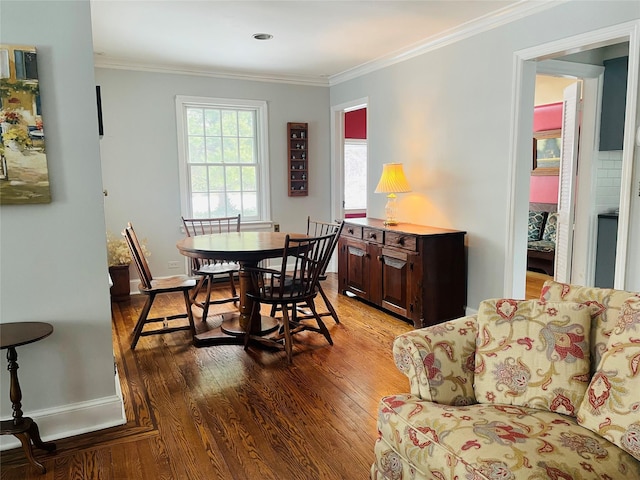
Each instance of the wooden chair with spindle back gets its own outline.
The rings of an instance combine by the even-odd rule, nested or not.
[[[140,277],[139,292],[147,296],[146,301],[136,323],[132,335],[131,349],[135,350],[140,337],[144,336],[168,333],[185,330],[190,330],[192,337],[196,334],[191,310],[190,291],[195,287],[196,283],[195,279],[182,275],[159,279],[154,279],[136,234],[130,221],[122,233],[130,250],[131,256]],[[159,294],[182,292],[184,297],[186,312],[158,318],[148,318],[155,299]],[[184,318],[188,319],[188,325],[169,326],[169,322]],[[163,322],[162,328],[144,330],[145,325],[157,322]]]
[[[238,274],[240,267],[237,262],[192,258],[192,273],[200,277],[197,285],[192,294],[191,302],[202,309],[202,320],[206,321],[209,305],[231,303],[238,304],[239,298],[235,284],[235,278]],[[188,237],[189,236],[236,232],[240,232],[241,217],[239,213],[237,216],[202,218],[181,218]],[[212,286],[215,280],[221,276],[228,277],[231,296],[211,301]],[[197,297],[206,283],[207,287],[206,296],[203,301],[198,301]]]
[[[251,324],[245,335],[245,350],[251,338],[272,345],[281,346],[279,341],[284,340],[284,347],[290,364],[292,360],[292,335],[301,331],[309,330],[323,334],[329,343],[334,345],[329,332],[320,316],[316,314],[314,299],[318,292],[318,285],[324,266],[332,252],[331,248],[334,244],[335,232],[324,236],[293,238],[287,235],[280,269],[270,269],[258,267],[245,267],[243,271],[250,275],[251,289],[246,296],[253,300],[250,318],[254,321],[256,310],[261,303],[279,307],[283,314],[281,332],[273,337],[251,336]],[[296,315],[296,306],[300,304],[306,304],[312,312],[318,327],[300,322]]]

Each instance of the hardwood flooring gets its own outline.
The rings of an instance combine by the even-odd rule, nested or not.
[[[525,299],[539,299],[541,291],[543,285],[546,280],[553,280],[553,277],[542,273],[527,271],[526,276],[526,286]]]
[[[331,347],[320,334],[305,332],[296,336],[293,365],[288,366],[284,352],[255,347],[245,352],[241,346],[230,345],[201,348],[192,347],[188,332],[142,337],[134,353],[129,348],[130,334],[144,300],[141,295],[132,296],[130,302],[112,305],[114,353],[125,403],[126,425],[56,441],[57,452],[50,454],[36,449],[35,454],[48,470],[43,476],[28,464],[21,449],[1,452],[1,479],[11,480],[230,479],[366,479],[373,459],[373,445],[377,435],[376,424],[377,403],[383,395],[409,391],[408,380],[395,368],[390,347],[395,336],[412,329],[411,325],[356,300],[337,294],[336,275],[331,275],[326,289],[342,320],[337,326],[330,317],[324,318],[335,343]],[[170,298],[157,297],[157,312],[181,307],[182,297],[178,294]],[[230,309],[230,304],[218,308]]]

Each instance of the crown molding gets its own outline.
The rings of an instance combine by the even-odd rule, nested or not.
[[[202,76],[225,79],[266,82],[325,87],[333,86],[375,71],[410,59],[445,46],[556,6],[573,0],[521,0],[519,2],[473,20],[417,43],[376,59],[328,77],[296,75],[286,75],[262,73],[244,73],[228,71],[214,71],[203,68],[158,64],[143,64],[131,60],[100,55],[94,55],[94,64],[96,68],[116,69],[160,73]]]
[[[492,13],[465,23],[459,26],[428,38],[413,45],[394,52],[340,73],[329,77],[329,85],[333,86],[338,84],[415,57],[487,31],[567,2],[572,0],[541,0],[533,2],[526,0],[521,0],[519,3],[505,7]]]
[[[121,59],[94,54],[94,67],[110,69],[139,71],[146,72],[200,76],[236,80],[253,81],[290,84],[310,86],[329,87],[328,78],[297,75],[286,75],[266,74],[212,71],[207,69],[189,68],[172,65],[150,64],[143,64],[125,59]]]

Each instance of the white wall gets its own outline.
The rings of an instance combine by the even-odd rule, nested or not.
[[[94,430],[123,422],[122,401],[116,396],[111,335],[111,321],[106,261],[106,246],[97,126],[89,1],[52,1],[34,2],[2,1],[0,7],[0,43],[36,45],[52,202],[44,205],[4,205],[0,207],[0,322],[39,321],[50,322],[54,327],[53,335],[39,342],[18,348],[19,377],[23,393],[22,408],[25,415],[37,418],[43,438],[57,438],[78,432]],[[8,390],[9,380],[3,352],[0,374],[0,411],[2,418],[10,418],[12,413]],[[14,437],[2,436],[2,447],[20,445]]]
[[[271,193],[271,221],[281,224],[281,231],[305,232],[307,215],[328,221],[330,201],[329,88],[240,80],[234,80],[202,76],[96,68],[96,81],[101,87],[104,127],[104,135],[100,142],[104,187],[109,191],[105,201],[106,222],[109,230],[115,234],[119,233],[128,221],[132,221],[139,235],[146,238],[151,255],[149,262],[154,276],[172,275],[184,270],[167,270],[168,261],[183,261],[174,244],[185,235],[181,232],[175,95],[264,100],[268,102],[269,116],[270,189]],[[309,122],[309,171],[310,183],[308,197],[288,197],[286,131],[286,122]]]
[[[331,105],[337,105],[368,96],[368,130],[370,171],[369,192],[373,192],[383,163],[402,160],[413,190],[411,194],[399,195],[402,221],[466,230],[468,234],[468,307],[475,310],[481,300],[502,295],[505,290],[504,273],[507,232],[507,210],[512,119],[514,52],[585,32],[640,18],[640,5],[636,2],[564,2],[551,9],[437,49],[412,59],[331,87]],[[380,217],[384,214],[384,196],[369,193],[369,216]],[[520,234],[525,239],[526,221]],[[529,156],[518,161],[531,163]],[[528,198],[528,190],[520,194]],[[640,222],[637,213],[633,221]]]

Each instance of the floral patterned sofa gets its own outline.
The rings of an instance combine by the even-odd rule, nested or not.
[[[640,294],[608,289],[582,287],[549,281],[544,284],[540,300],[526,301],[495,299],[482,302],[477,314],[403,334],[395,340],[393,350],[396,366],[409,378],[411,393],[389,395],[380,401],[378,412],[378,434],[371,474],[372,480],[424,479],[453,480],[539,480],[543,479],[588,480],[640,479]]]

